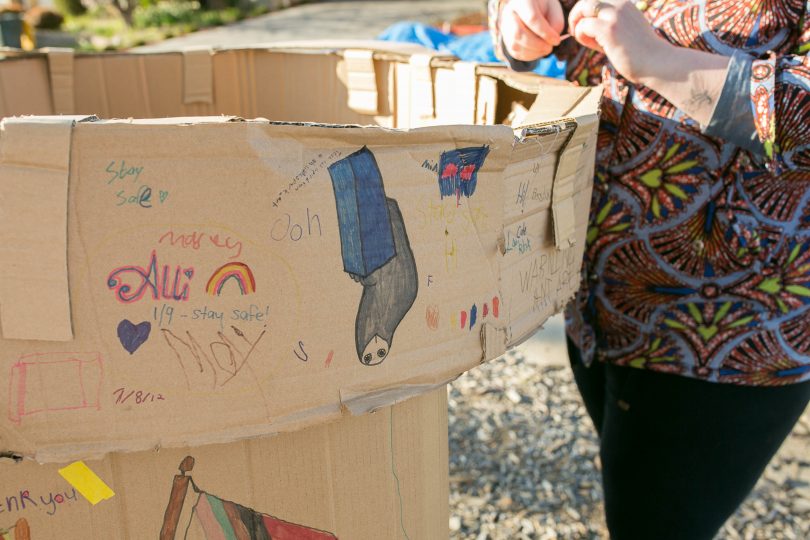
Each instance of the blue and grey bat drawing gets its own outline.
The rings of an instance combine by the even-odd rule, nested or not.
[[[364,148],[332,164],[329,169],[335,195],[344,270],[364,287],[355,321],[355,339],[359,360],[366,365],[376,365],[382,363],[389,353],[396,329],[415,301],[418,289],[418,273],[402,216],[396,201],[386,196],[381,175],[374,156],[368,148]]]

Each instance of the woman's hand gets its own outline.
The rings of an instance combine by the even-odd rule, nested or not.
[[[635,5],[626,0],[582,0],[575,5],[569,16],[569,28],[578,42],[587,47],[604,52],[612,65],[622,76],[634,83],[643,85],[655,91],[703,126],[708,125],[722,93],[730,58],[708,52],[675,46],[656,34],[652,27]]]
[[[615,69],[624,77],[634,83],[641,83],[643,78],[649,75],[668,60],[668,54],[674,47],[655,33],[652,27],[633,3],[626,0],[582,0],[576,4],[569,14],[569,28],[572,34],[579,43],[589,48],[604,52]]]
[[[532,61],[546,56],[551,53],[553,47],[560,43],[560,34],[563,30],[565,21],[563,11],[559,0],[505,0],[499,20],[500,31],[506,52],[514,59],[522,61]]]

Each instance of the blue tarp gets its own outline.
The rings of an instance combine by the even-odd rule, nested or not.
[[[495,55],[490,33],[486,31],[471,35],[459,37],[452,34],[447,34],[433,27],[417,22],[399,22],[389,27],[378,36],[380,40],[401,42],[416,43],[431,49],[452,54],[462,60],[489,63],[495,62],[502,63]],[[565,78],[565,63],[552,55],[541,60],[534,72],[546,76],[561,79]]]

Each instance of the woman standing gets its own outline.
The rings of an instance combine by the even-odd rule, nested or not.
[[[568,61],[568,78],[580,84],[603,84],[604,90],[593,195],[581,291],[567,311],[567,331],[574,374],[591,418],[600,434],[607,523],[613,539],[710,539],[748,494],[810,399],[810,0],[661,0],[634,4],[625,0],[490,0],[490,18],[498,47],[514,69],[531,69],[533,61],[553,51]]]

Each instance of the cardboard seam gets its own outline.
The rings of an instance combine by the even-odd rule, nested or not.
[[[43,131],[49,125],[53,129],[64,126],[67,130],[66,134],[56,134],[60,137],[67,137],[65,161],[59,165],[46,166],[41,163],[30,163],[21,162],[18,155],[5,153],[2,156],[2,166],[11,168],[18,167],[24,170],[41,170],[67,176],[64,180],[64,254],[59,256],[58,269],[55,267],[50,270],[61,276],[64,259],[64,286],[66,290],[61,290],[61,279],[55,287],[59,290],[50,291],[58,295],[58,299],[53,299],[53,303],[45,302],[43,308],[60,314],[49,321],[60,328],[60,333],[42,333],[40,326],[31,324],[31,319],[41,316],[39,312],[25,312],[12,315],[15,306],[8,304],[8,298],[0,298],[0,302],[5,303],[0,316],[4,339],[31,339],[47,341],[72,341],[75,337],[72,316],[72,301],[70,293],[69,241],[70,183],[75,124],[84,121],[91,121],[96,117],[66,116],[64,117],[47,117],[37,120],[15,119],[2,121],[0,129],[6,137],[11,136],[6,126],[13,125],[18,129],[25,129],[25,126],[36,127]],[[42,303],[41,297],[34,301]],[[38,279],[36,275],[28,279]],[[12,331],[9,327],[19,327]],[[35,136],[43,136],[38,132]],[[15,266],[8,263],[9,268]],[[13,286],[7,283],[7,287]]]
[[[377,82],[377,66],[374,58],[373,51],[357,49],[349,49],[344,51],[343,59],[346,65],[348,98],[348,107],[358,113],[366,115],[379,115],[379,90]]]
[[[392,406],[417,396],[426,394],[448,384],[457,377],[457,375],[448,379],[442,379],[436,383],[412,384],[401,384],[366,392],[359,392],[355,395],[350,389],[340,389],[340,408],[342,412],[357,416],[368,414],[386,407]]]
[[[557,161],[555,167],[554,177],[552,183],[551,204],[552,232],[554,236],[554,241],[558,250],[563,250],[573,246],[575,241],[570,235],[564,239],[561,236],[558,212],[562,212],[562,205],[568,201],[574,202],[570,195],[561,199],[558,198],[558,191],[564,187],[563,182],[567,180],[568,176],[564,178],[559,177],[560,170],[565,154],[568,149],[578,130],[576,127],[570,134],[559,150]]]
[[[148,85],[148,80],[144,57],[138,57],[138,64],[139,72],[141,79],[141,91],[144,97],[145,108],[148,116],[153,117],[151,101]]]
[[[198,107],[202,104],[213,105],[214,101],[213,88],[214,77],[213,70],[213,50],[209,47],[190,47],[182,50],[183,66],[183,104]]]
[[[75,113],[74,74],[74,54],[72,49],[55,48],[46,50],[51,98],[54,114],[63,114],[70,115]]]

